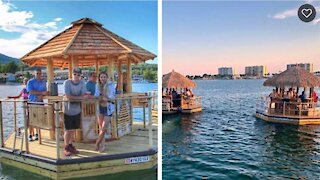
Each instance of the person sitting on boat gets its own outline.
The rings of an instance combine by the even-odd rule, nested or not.
[[[300,98],[302,103],[307,102],[305,95],[305,91],[302,91],[302,94],[298,97]]]
[[[64,125],[65,129],[64,138],[64,145],[65,143],[64,152],[65,156],[70,156],[70,155],[79,153],[79,152],[73,145],[73,138],[75,134],[76,129],[80,129],[81,113],[81,103],[80,101],[88,98],[90,97],[86,95],[87,90],[86,87],[85,82],[81,80],[81,75],[82,71],[78,68],[74,68],[73,71],[73,78],[65,81],[63,85],[64,87],[64,92],[66,99],[70,102],[65,102],[64,105]]]
[[[106,72],[101,72],[99,75],[98,83],[96,86],[95,97],[99,97],[99,116],[98,120],[100,132],[97,140],[95,146],[95,150],[100,152],[104,152],[105,150],[105,134],[109,128],[111,121],[112,116],[115,108],[114,107],[114,103],[110,100],[115,98],[115,88],[112,82],[108,80],[108,76]]]
[[[292,99],[294,98],[294,93],[292,88],[289,88],[288,95],[289,98]]]
[[[189,91],[190,97],[194,97],[194,95],[191,89],[189,89]]]
[[[275,98],[277,98],[277,94],[275,89],[273,89],[273,90],[269,95],[271,103],[273,101],[274,101]]]
[[[282,98],[283,102],[289,102],[291,98],[290,99],[289,91],[287,91],[283,96],[283,100]]]
[[[313,90],[312,96],[313,98],[314,103],[316,104],[318,100],[318,97],[315,91]]]
[[[46,84],[44,80],[42,78],[42,73],[41,69],[37,69],[35,72],[34,78],[28,81],[27,86],[27,90],[29,94],[28,98],[29,102],[35,102],[40,103],[38,102],[43,102],[43,97],[49,94],[49,93],[47,90]],[[32,137],[34,133],[33,133],[29,135],[29,141],[33,141]],[[36,132],[35,137],[34,141],[35,140],[38,140],[38,135]]]
[[[89,72],[89,80],[86,84],[87,91],[90,92],[91,95],[94,96],[96,85],[97,76],[95,72]]]
[[[173,87],[172,94],[173,107],[177,107],[178,105],[179,99],[178,98],[178,94],[174,88]]]

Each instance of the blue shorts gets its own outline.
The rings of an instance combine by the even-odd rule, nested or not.
[[[108,110],[109,112],[108,107],[107,105],[107,107],[99,106],[99,113],[105,115],[103,116],[107,116],[111,117],[112,115],[113,114],[109,115],[108,114]]]

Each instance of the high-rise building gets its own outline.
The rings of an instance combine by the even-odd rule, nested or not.
[[[296,64],[289,64],[287,65],[287,69],[289,69],[293,67],[298,67],[296,66],[303,68],[308,71],[312,73],[314,71],[313,68],[313,64],[309,63],[298,63]]]
[[[262,66],[249,66],[245,67],[245,75],[250,76],[252,76],[263,77],[267,75],[267,70],[266,66],[260,65]]]
[[[233,68],[231,67],[222,67],[218,68],[218,74],[222,76],[233,76],[234,75]]]

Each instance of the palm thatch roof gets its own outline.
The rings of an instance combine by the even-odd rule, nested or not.
[[[264,86],[283,87],[287,86],[288,87],[319,87],[320,85],[320,78],[311,73],[304,69],[299,67],[296,67],[288,69],[287,70],[277,75],[275,75],[271,78],[267,80],[263,83]]]
[[[84,18],[71,23],[72,26],[60,33],[30,52],[25,55],[21,58],[24,63],[30,66],[46,66],[48,58],[52,58],[54,67],[63,67],[69,63],[71,55],[76,58],[80,66],[91,66],[98,62],[101,66],[107,64],[109,60],[116,61],[121,61],[124,63],[129,59],[134,63],[138,63],[153,59],[157,56],[156,55],[123,38],[106,29],[99,23],[89,18]]]
[[[162,79],[162,87],[165,88],[192,88],[196,87],[196,83],[184,76],[179,73],[178,73],[173,70],[169,73],[164,75]]]

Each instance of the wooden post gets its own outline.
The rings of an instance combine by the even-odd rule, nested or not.
[[[50,93],[52,91],[51,88],[51,83],[53,82],[54,76],[53,66],[53,62],[52,58],[48,58],[47,61],[47,89]],[[52,131],[50,131],[50,139],[55,139],[55,135],[54,135],[55,133],[54,126]],[[40,133],[41,133],[39,129],[39,140],[41,137]],[[41,143],[41,140],[40,141]]]
[[[55,102],[54,105],[55,122],[55,131],[56,147],[57,159],[60,159],[60,137],[59,139],[60,131],[59,121],[60,116],[59,111],[60,113],[60,107],[59,102]]]
[[[71,58],[70,62],[71,61],[70,65],[71,63],[71,69],[69,65],[69,78],[72,79],[73,75],[73,70],[74,68],[78,68],[78,62],[75,56],[73,55],[72,54]]]
[[[114,67],[114,60],[110,59],[109,58],[108,67],[108,74],[109,78],[113,83],[114,81],[114,69],[113,71]]]
[[[17,112],[16,99],[14,99],[14,104],[12,105],[14,105],[13,109],[14,113],[14,130],[16,134],[17,132]]]
[[[143,103],[143,127],[145,130],[146,126],[146,115],[145,112],[146,114],[145,108],[146,110],[146,103]]]
[[[149,119],[148,123],[149,133],[149,148],[152,149],[153,147],[153,139],[152,124],[152,112],[151,105],[152,101],[150,97],[148,100],[148,106],[149,114],[148,114],[149,116],[148,121]]]
[[[72,79],[73,70],[71,60],[70,60],[68,64],[68,75],[69,79]]]
[[[81,130],[77,129],[75,134],[76,138],[75,140],[76,142],[80,142],[82,138],[82,135]],[[78,61],[74,55],[71,56],[72,68],[78,68]]]
[[[130,102],[130,117],[131,131],[132,133],[134,131],[133,124],[133,100],[131,96],[130,100],[129,104]]]
[[[131,93],[132,91],[132,76],[131,65],[131,61],[129,58],[127,61],[127,70],[126,68],[127,72],[126,70],[127,75],[126,84],[126,91],[127,93]]]
[[[118,132],[118,111],[121,111],[119,110],[121,109],[118,110],[118,103],[117,99],[115,99],[115,115],[116,129],[115,138],[118,138],[119,137]],[[120,106],[119,109],[120,107],[121,108]]]
[[[120,60],[118,60],[118,72],[117,70],[118,74],[117,89],[118,92],[122,92],[123,94],[123,82],[122,69],[122,65]]]
[[[3,132],[3,123],[2,108],[2,103],[0,100],[0,132],[1,130],[0,135],[0,143],[1,147],[4,147],[4,143]]]
[[[98,59],[96,59],[95,66],[95,71],[98,77],[99,74],[99,63]]]
[[[153,99],[152,105],[154,107],[152,107],[154,111],[157,107],[156,104],[156,99],[157,95],[155,91],[152,91],[152,101]]]
[[[29,146],[28,142],[29,144],[28,137],[28,126],[27,121],[28,123],[27,108],[28,108],[27,104],[28,106],[27,102],[24,102],[23,108],[24,114],[24,132],[25,130],[24,134],[25,144],[26,149],[26,153],[29,153]]]
[[[54,78],[53,64],[53,60],[50,58],[48,58],[47,61],[47,90],[51,92],[50,85]]]

